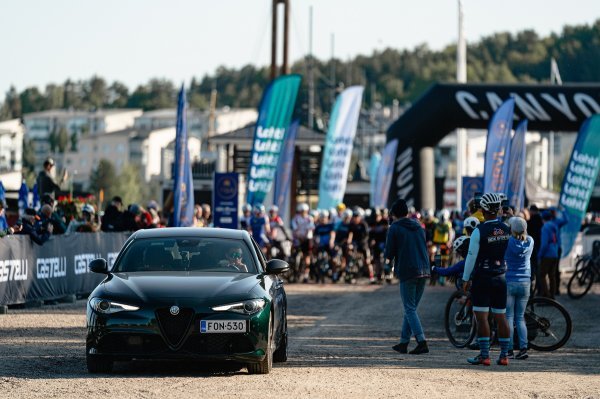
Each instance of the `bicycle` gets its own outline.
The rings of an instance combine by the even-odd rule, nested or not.
[[[562,305],[554,300],[543,297],[530,297],[524,315],[527,328],[529,347],[539,351],[554,351],[564,346],[569,339],[572,332],[572,321],[569,313]],[[469,292],[455,291],[448,300],[445,311],[445,332],[452,345],[458,348],[467,347],[474,339],[476,335],[476,324]],[[514,336],[514,342],[518,342],[516,330]]]
[[[580,258],[577,263],[575,271],[568,282],[567,289],[569,297],[573,299],[579,299],[586,295],[590,290],[594,282],[599,281],[600,279],[600,257],[593,258],[592,256],[587,255]]]

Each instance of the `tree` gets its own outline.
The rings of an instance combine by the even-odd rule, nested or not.
[[[105,198],[111,198],[114,194],[113,188],[116,180],[117,175],[113,164],[109,160],[101,159],[96,167],[92,171],[90,175],[89,188],[93,193],[98,193],[102,188],[105,192]]]
[[[48,138],[48,142],[50,147],[50,151],[53,153],[57,152],[58,146],[58,133],[55,127],[49,134]]]
[[[131,164],[127,164],[123,168],[117,178],[112,187],[113,191],[112,195],[119,195],[122,197],[124,205],[133,204],[139,204],[145,197],[145,184],[139,166]]]
[[[20,95],[20,99],[23,113],[27,113],[36,112],[43,110],[45,105],[45,100],[43,96],[37,88],[38,87],[29,87],[23,91]]]
[[[66,128],[63,126],[61,126],[58,131],[57,138],[57,146],[58,152],[63,153],[65,153],[67,149],[70,139],[69,140],[69,135]]]
[[[91,79],[83,84],[83,101],[87,108],[92,109],[100,109],[108,104],[108,90],[106,82],[104,79],[96,76],[93,76]]]
[[[47,110],[52,109],[58,109],[63,108],[64,102],[64,90],[62,86],[54,84],[48,84],[45,89],[44,98],[44,105],[43,109]]]
[[[127,106],[128,99],[129,95],[129,91],[127,87],[123,84],[115,80],[108,89],[108,108],[123,108]]]
[[[34,171],[35,165],[35,154],[32,142],[33,141],[29,139],[25,138],[23,140],[23,144],[22,149],[23,147],[22,162],[24,168],[30,171]]]
[[[70,142],[71,146],[70,147],[70,151],[76,152],[77,150],[78,141],[78,137],[77,133],[72,133],[70,137]]]
[[[11,86],[9,90],[5,96],[5,100],[0,110],[0,116],[2,120],[9,119],[19,118],[22,114],[22,110],[20,97],[15,87]]]

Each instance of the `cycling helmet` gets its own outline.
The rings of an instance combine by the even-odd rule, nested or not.
[[[474,230],[480,223],[478,219],[476,217],[470,216],[464,220],[463,225],[465,228],[469,228],[472,230]]]
[[[318,219],[319,215],[319,211],[317,210],[311,210],[310,212],[310,216],[314,217],[312,218],[314,219]]]
[[[365,213],[363,209],[359,207],[355,207],[354,209],[353,207],[352,215],[355,217],[359,216],[362,217],[366,214]]]
[[[90,215],[94,215],[95,213],[95,211],[92,205],[88,204],[85,204],[82,209],[82,212],[86,212],[90,214]]]
[[[458,255],[464,256],[464,255],[468,249],[469,244],[470,242],[470,238],[466,236],[462,236],[454,240],[452,247],[453,245],[453,250],[454,252],[460,254]]]
[[[349,209],[346,209],[343,213],[342,215],[344,219],[348,219],[352,217],[353,215],[353,211]]]
[[[301,203],[297,205],[297,212],[307,212],[309,211],[309,207],[308,204],[305,203]]]
[[[273,205],[269,207],[269,212],[272,213],[274,212],[275,213],[279,212],[279,210],[278,206],[274,205]]]
[[[329,211],[325,209],[326,210],[318,210],[319,216],[323,218],[329,218],[330,214],[330,212]]]
[[[256,213],[261,214],[265,212],[265,206],[261,204],[256,204],[253,209],[255,214]]]
[[[331,207],[329,210],[329,215],[332,217],[336,217],[338,216],[338,212],[336,208],[335,207]]]
[[[442,209],[438,214],[438,218],[443,222],[445,222],[449,220],[450,216],[450,212],[446,209]]]
[[[481,197],[480,205],[483,210],[491,213],[495,213],[499,211],[503,198],[504,194],[492,193],[486,193]]]
[[[433,209],[423,209],[422,211],[422,215],[423,219],[427,220],[428,219],[432,218],[434,213]]]
[[[252,210],[252,206],[249,204],[245,204],[244,206],[243,204],[242,211],[245,212],[251,212]]]
[[[343,203],[339,203],[336,207],[339,212],[342,212],[346,210],[346,205]]]

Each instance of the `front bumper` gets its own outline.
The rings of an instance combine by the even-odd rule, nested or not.
[[[189,321],[185,327],[179,327],[180,334],[169,324],[170,320],[168,316],[164,316],[164,306],[155,309],[143,308],[137,311],[116,313],[107,315],[95,312],[88,305],[87,314],[87,322],[88,330],[86,342],[87,355],[109,357],[115,360],[144,359],[193,359],[209,361],[223,361],[256,362],[263,360],[268,346],[268,328],[270,309],[270,302],[263,310],[252,315],[245,315],[229,312],[214,312],[209,308],[181,307],[190,312]],[[247,324],[247,333],[200,333],[200,320],[245,320]]]

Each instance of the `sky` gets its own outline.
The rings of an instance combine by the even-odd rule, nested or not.
[[[21,0],[0,2],[0,91],[4,94],[12,84],[19,90],[32,86],[44,87],[48,83],[61,83],[68,79],[86,79],[94,75],[123,82],[131,89],[153,77],[167,78],[179,83],[214,72],[218,66],[237,68],[247,64],[268,65],[270,54],[270,22],[271,0],[113,0],[91,1],[69,0]],[[347,59],[386,48],[406,49],[424,43],[435,50],[457,41],[457,0],[291,0],[290,59],[296,60],[306,55],[309,49],[309,7],[313,6],[313,54],[322,60],[331,56],[331,35],[335,37],[334,53],[337,58]],[[561,31],[564,25],[590,24],[600,17],[600,0],[463,0],[467,41],[474,42],[483,36],[502,31],[516,32],[532,28],[542,35]]]

